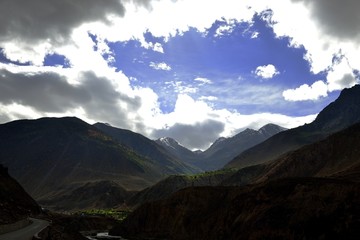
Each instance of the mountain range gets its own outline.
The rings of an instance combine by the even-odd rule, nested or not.
[[[319,127],[315,137],[323,136],[322,139],[281,155],[267,162],[242,168],[231,174],[216,186],[192,187],[185,188],[155,201],[146,202],[138,208],[121,224],[111,232],[129,238],[191,239],[358,239],[360,235],[359,225],[360,217],[360,144],[360,122],[354,123],[359,115],[357,109],[360,105],[352,105],[355,116],[347,115],[348,111],[339,111],[345,108],[336,101],[321,112],[313,124],[306,125],[305,129]],[[348,98],[347,94],[354,95],[358,88],[343,91],[339,98]],[[343,129],[330,134],[337,119],[344,119],[335,129]],[[331,118],[322,118],[329,115],[329,110],[335,113]],[[353,104],[343,100],[344,105]],[[347,127],[343,122],[347,122],[351,126]],[[334,112],[334,106],[340,109]],[[286,136],[293,131],[288,130]]]
[[[350,126],[360,121],[360,85],[356,85],[349,89],[344,89],[336,100],[323,109],[312,123],[308,124],[292,129],[287,130],[273,136],[261,143],[244,151],[227,164],[225,167],[232,168],[240,168],[266,162],[272,160],[289,151],[294,150],[303,146],[323,139],[331,134]]]
[[[79,119],[71,117],[64,118],[45,118],[34,120],[20,120],[0,125],[0,162],[9,168],[9,171],[34,198],[44,200],[49,199],[61,192],[74,190],[88,182],[93,182],[106,180],[116,182],[123,188],[130,191],[142,189],[151,185],[170,174],[181,174],[190,173],[193,169],[180,162],[169,158],[151,158],[142,155],[101,131],[96,127],[88,124]]]
[[[123,223],[113,229],[113,233],[132,238],[193,239],[261,239],[266,238],[281,239],[325,239],[334,237],[340,239],[359,238],[360,201],[360,85],[343,90],[338,99],[323,109],[312,123],[288,130],[272,124],[266,125],[258,130],[247,129],[231,138],[219,138],[208,150],[192,152],[168,137],[153,141],[139,134],[100,123],[90,125],[77,118],[43,118],[35,120],[19,120],[0,125],[0,163],[8,167],[9,171],[33,197],[53,209],[65,209],[104,208],[125,205],[137,208]],[[13,193],[19,196],[10,197],[11,201],[0,200],[7,210],[2,212],[10,216],[9,209],[16,208],[20,218],[30,208],[38,209],[38,205],[8,176],[7,168],[0,167],[0,192],[5,199]],[[223,169],[203,172],[207,169],[220,168],[225,164]],[[9,216],[4,221],[15,221]]]
[[[324,150],[323,153],[315,153],[317,149],[324,149],[323,144],[319,139],[325,139],[330,142],[335,141],[333,138],[338,139],[346,138],[351,135],[352,131],[356,132],[356,125],[351,129],[344,133],[340,132],[329,140],[326,137],[333,131],[344,128],[350,124],[356,122],[360,122],[360,114],[358,110],[360,106],[352,103],[359,101],[360,90],[357,86],[352,88],[344,90],[340,95],[339,99],[332,103],[322,111],[319,114],[314,122],[294,129],[286,130],[271,124],[265,126],[257,131],[248,129],[229,139],[223,138],[214,143],[207,151],[210,152],[227,142],[236,142],[232,139],[238,139],[245,141],[251,136],[258,136],[267,129],[273,129],[273,131],[269,131],[268,139],[249,149],[242,153],[225,167],[223,171],[217,171],[206,174],[215,179],[223,179],[219,182],[206,185],[213,186],[220,185],[229,186],[241,186],[252,183],[283,177],[308,177],[310,176],[317,177],[326,175],[310,175],[316,170],[315,166],[306,161],[310,161],[325,165],[327,161],[329,165],[332,151],[332,149]],[[153,186],[138,193],[136,196],[142,196],[140,203],[167,197],[178,190],[192,186],[204,186],[203,181],[199,181],[203,176],[203,174],[195,175],[198,181],[190,180],[182,175],[177,178],[167,178]],[[241,161],[236,165],[239,158],[246,156],[249,152],[255,154],[254,161],[250,161],[246,164]],[[296,162],[280,160],[289,158],[289,154],[296,154],[303,156]],[[326,159],[324,156],[321,161],[313,159],[309,156],[321,158],[322,154],[328,154]],[[129,204],[137,205],[139,200],[131,198]],[[347,156],[346,151],[350,149],[346,149],[338,154],[338,156]],[[294,153],[290,150],[282,156],[282,151],[286,151],[293,148],[298,150]],[[356,141],[356,137],[349,142],[345,139],[341,140],[351,145],[351,141]],[[329,128],[339,121],[342,123],[333,128]],[[308,148],[312,148],[312,154],[308,154]],[[352,107],[352,111],[346,110],[348,107]],[[264,159],[256,158],[260,154]],[[340,170],[338,165],[334,170]],[[294,174],[297,171],[303,174]],[[224,149],[229,147],[226,143]],[[281,164],[286,162],[287,166]],[[270,157],[274,158],[271,162]],[[307,144],[306,143],[310,145],[300,147]],[[279,174],[281,170],[283,175]],[[312,141],[315,145],[311,145]]]
[[[35,120],[19,120],[0,125],[0,162],[8,167],[10,172],[32,196],[42,204],[48,207],[70,209],[76,192],[92,192],[95,185],[97,189],[102,189],[104,195],[108,192],[110,180],[112,188],[119,188],[115,192],[123,193],[117,195],[120,202],[132,195],[123,192],[126,191],[131,192],[141,190],[154,184],[167,176],[177,174],[192,174],[201,172],[205,166],[221,166],[233,156],[248,146],[254,144],[283,129],[274,125],[266,125],[258,131],[248,129],[231,138],[216,142],[206,151],[202,153],[192,152],[174,141],[170,142],[176,147],[176,153],[169,151],[168,147],[131,131],[117,128],[101,123],[90,125],[80,119],[72,117],[63,118],[43,118]],[[85,196],[87,194],[81,194],[85,199],[77,199],[80,203],[72,207],[75,209],[81,207],[85,208],[94,206]],[[107,200],[107,207],[113,207],[120,204],[113,201]],[[183,152],[188,153],[193,157],[193,161],[185,161],[190,158],[184,157]],[[95,196],[93,201],[98,202]],[[224,158],[220,157],[224,152]]]
[[[175,156],[189,164],[193,165],[205,171],[217,170],[221,168],[230,161],[245,150],[262,142],[272,136],[287,129],[273,124],[267,124],[258,130],[254,130],[248,128],[232,137],[228,138],[223,137],[218,139],[206,150],[202,152],[194,152],[187,149],[180,144],[176,140],[169,138],[162,138],[155,141],[162,146]]]
[[[232,169],[225,169],[221,171],[210,172],[203,174],[194,175],[190,178],[189,176],[175,176],[167,178],[152,186],[138,193],[132,198],[129,199],[129,205],[138,205],[138,204],[166,198],[177,191],[188,187],[201,186],[244,186],[250,184],[255,184],[284,178],[327,177],[346,179],[353,181],[360,181],[360,122],[346,129],[329,136],[323,140],[305,146],[293,151],[291,151],[272,161],[243,168],[238,170]]]

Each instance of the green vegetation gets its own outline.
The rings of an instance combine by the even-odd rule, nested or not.
[[[194,180],[195,179],[208,177],[215,176],[225,175],[235,173],[237,170],[233,168],[229,168],[225,169],[222,169],[214,171],[208,171],[192,175],[183,175],[190,180]]]
[[[87,210],[83,210],[75,213],[75,215],[97,216],[101,216],[108,217],[112,218],[120,222],[127,218],[127,216],[132,212],[128,211],[121,210],[107,209],[89,209]]]

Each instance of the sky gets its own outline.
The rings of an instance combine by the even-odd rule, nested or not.
[[[360,82],[360,2],[356,0],[281,0],[90,0],[31,0],[1,0],[0,5],[0,123],[21,119],[33,119],[44,117],[76,116],[91,124],[101,122],[140,133],[150,138],[171,137],[190,149],[205,149],[219,137],[229,137],[247,128],[257,129],[268,123],[273,123],[290,129],[313,121],[321,110],[338,97],[342,89],[351,87]]]

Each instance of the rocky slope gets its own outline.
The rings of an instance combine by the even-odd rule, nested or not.
[[[24,190],[13,178],[9,176],[7,168],[0,165],[0,225],[5,224],[12,223],[22,219],[26,218],[31,215],[35,215],[40,213],[40,207]]]
[[[297,149],[303,146],[323,139],[331,134],[350,126],[360,121],[360,85],[356,85],[349,89],[344,89],[341,93],[337,100],[330,104],[319,113],[317,117],[312,123],[293,129],[281,132],[261,143],[243,152],[226,165],[225,167],[232,168],[230,167],[241,168],[266,162],[272,160],[289,151]]]

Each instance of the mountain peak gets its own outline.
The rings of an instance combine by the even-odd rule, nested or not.
[[[308,127],[312,130],[321,130],[325,132],[334,132],[338,131],[359,121],[360,111],[360,85],[356,85],[351,88],[347,88],[342,90],[339,96],[335,101],[331,103],[321,111],[313,122]]]
[[[267,124],[262,127],[258,130],[258,132],[266,136],[270,136],[269,137],[285,130],[287,129],[285,128],[284,128],[275,124],[270,123],[268,124]]]
[[[97,122],[93,125],[96,126],[104,125],[110,127],[111,127],[113,126],[109,123],[101,122]]]
[[[221,137],[216,140],[215,141],[212,145],[214,146],[226,140],[228,138],[222,137]]]
[[[172,148],[176,148],[178,146],[182,146],[181,144],[174,139],[169,137],[161,137],[163,138],[159,138],[158,141],[162,143],[162,144]]]
[[[240,133],[243,133],[248,134],[252,134],[256,132],[256,130],[250,128],[246,128],[245,130]]]

